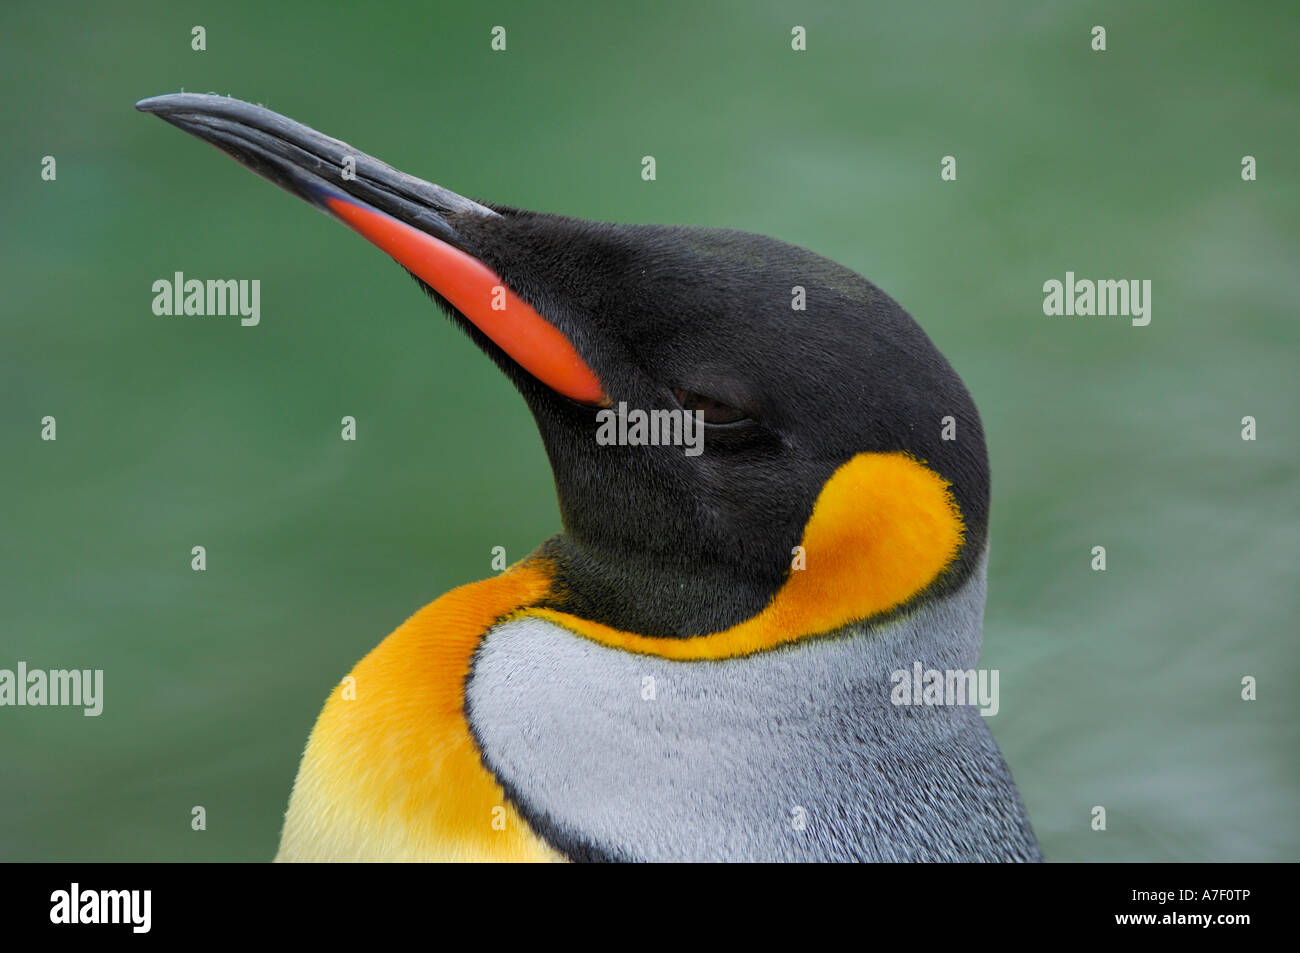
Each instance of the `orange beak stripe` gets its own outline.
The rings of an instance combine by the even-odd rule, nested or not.
[[[606,406],[610,403],[600,381],[563,334],[514,293],[494,272],[477,259],[430,235],[381,212],[331,195],[324,199],[332,212],[358,233],[432,287],[524,369],[553,390],[583,404]],[[505,305],[504,309],[493,308],[494,300]]]

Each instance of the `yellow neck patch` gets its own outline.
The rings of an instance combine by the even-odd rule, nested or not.
[[[498,861],[552,860],[563,859],[533,832],[506,799],[502,788],[482,764],[464,714],[464,688],[473,652],[487,630],[503,616],[543,597],[550,583],[543,567],[522,565],[496,577],[454,589],[418,612],[369,653],[331,694],[310,736],[291,799],[277,860]]]
[[[521,614],[543,618],[601,644],[631,652],[679,660],[723,659],[746,655],[819,634],[895,609],[925,589],[956,557],[965,531],[962,518],[947,481],[905,453],[861,453],[841,466],[824,485],[805,530],[802,545],[806,568],[794,570],[768,606],[755,616],[727,630],[691,638],[651,637],[630,633],[551,609],[524,609]]]

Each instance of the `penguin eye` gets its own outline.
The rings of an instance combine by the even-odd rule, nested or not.
[[[701,411],[703,422],[710,424],[731,424],[747,418],[747,414],[736,408],[699,393],[677,387],[672,389],[675,397],[682,408],[690,412]]]

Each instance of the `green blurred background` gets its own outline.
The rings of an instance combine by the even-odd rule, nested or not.
[[[77,709],[0,709],[0,860],[258,860],[272,857],[300,751],[326,693],[359,657],[418,607],[452,586],[489,575],[492,546],[517,559],[559,526],[548,466],[528,413],[506,382],[382,253],[201,143],[131,107],[136,98],[183,89],[256,100],[396,165],[474,197],[597,219],[739,227],[801,244],[864,273],[908,307],[962,373],[985,416],[994,471],[993,547],[983,666],[1001,669],[1002,712],[993,722],[1049,860],[1300,860],[1298,778],[1296,266],[1300,235],[1296,4],[942,3],[365,4],[346,11],[314,3],[24,4],[3,5],[0,443],[2,448],[0,666],[104,668],[105,713],[88,719]],[[1117,318],[1045,318],[1041,285],[1070,269],[1082,277],[1151,278],[1154,320],[1144,329]],[[262,323],[153,316],[151,282],[179,270],[195,277],[261,278]],[[1244,674],[1259,677],[1259,701],[1239,700]],[[343,414],[359,420],[357,443],[338,439]],[[1108,27],[1108,52],[1090,51],[1092,25]],[[1108,547],[1108,572],[1089,570],[1092,546]],[[808,28],[808,52],[790,51],[792,25]],[[207,546],[208,571],[190,571],[191,546]],[[495,24],[508,28],[508,52],[488,49]],[[58,418],[58,442],[39,439],[42,416]],[[957,157],[958,181],[939,181],[943,155]],[[1241,181],[1244,154],[1257,156],[1259,181]],[[1260,439],[1242,442],[1240,419],[1256,416]],[[1110,812],[1104,834],[1088,826],[1095,804]],[[190,830],[191,806],[207,808],[208,830]],[[658,181],[640,180],[644,154],[657,157]],[[207,28],[207,51],[190,50],[194,24]],[[45,154],[58,159],[55,183],[38,175]]]

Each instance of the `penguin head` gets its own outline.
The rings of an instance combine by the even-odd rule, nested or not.
[[[763,236],[721,229],[600,223],[475,202],[401,173],[341,143],[259,107],[219,97],[182,94],[142,101],[138,106],[216,145],[265,177],[341,219],[397,259],[513,381],[535,417],[555,478],[564,531],[539,550],[556,574],[551,606],[617,628],[652,636],[689,637],[725,630],[763,611],[796,571],[793,559],[832,478],[855,459],[898,455],[941,481],[960,522],[960,542],[932,578],[891,610],[941,596],[975,570],[986,541],[990,475],[977,408],[955,371],[904,308],[863,277],[812,252]],[[842,537],[845,548],[871,541],[887,499],[857,476],[842,487],[834,519],[860,522],[859,532]],[[643,420],[673,421],[678,441],[604,440],[614,419],[640,413]],[[852,553],[829,551],[815,557],[834,562]],[[471,273],[481,290],[465,291]]]
[[[983,543],[989,492],[987,457],[978,412],[960,378],[914,320],[890,297],[854,272],[804,249],[758,235],[721,229],[611,225],[503,208],[500,215],[455,224],[477,256],[569,338],[601,381],[608,398],[632,411],[696,412],[703,423],[700,453],[687,453],[681,445],[605,444],[596,440],[603,411],[567,399],[497,354],[534,413],[554,471],[566,536],[552,548],[574,585],[566,609],[647,635],[715,632],[757,612],[784,583],[814,505],[832,473],[861,453],[903,453],[923,462],[949,483],[965,523],[962,563]]]

